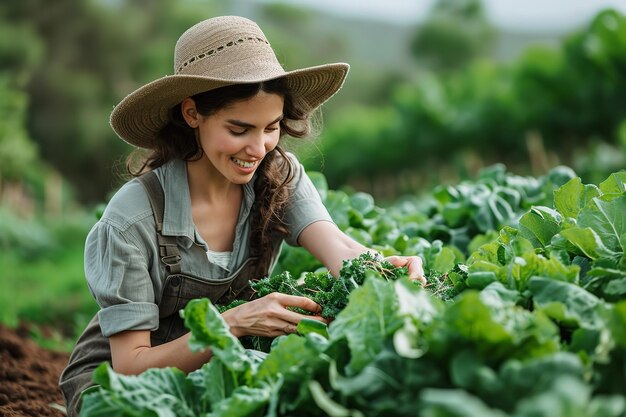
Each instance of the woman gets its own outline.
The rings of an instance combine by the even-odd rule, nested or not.
[[[151,82],[127,96],[111,113],[111,127],[124,141],[150,152],[138,169],[128,168],[138,177],[124,185],[111,200],[102,218],[88,235],[85,252],[85,269],[89,288],[102,308],[80,338],[60,381],[70,416],[78,413],[80,393],[92,384],[91,373],[102,361],[110,361],[117,372],[135,375],[149,368],[171,366],[190,372],[211,359],[211,351],[192,353],[187,346],[189,337],[177,313],[191,298],[208,297],[218,305],[240,297],[252,301],[222,313],[234,336],[276,336],[295,332],[298,321],[305,317],[322,321],[320,306],[307,298],[275,293],[255,300],[247,282],[269,275],[283,241],[303,246],[337,276],[344,259],[351,259],[368,250],[337,229],[296,157],[283,151],[279,145],[282,136],[301,137],[308,135],[310,114],[340,89],[348,70],[348,64],[329,64],[285,73],[259,26],[245,18],[230,16],[206,20],[187,30],[177,42],[175,52],[175,74]],[[390,257],[392,264],[408,267],[412,278],[423,279],[419,257]],[[299,307],[311,313],[308,317],[286,307]]]

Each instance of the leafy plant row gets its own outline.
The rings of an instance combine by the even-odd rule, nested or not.
[[[476,180],[463,182],[454,186],[436,187],[431,194],[413,197],[406,197],[387,209],[376,206],[372,195],[360,192],[350,194],[339,190],[329,190],[324,175],[317,173],[309,173],[333,219],[339,228],[364,245],[376,249],[384,255],[419,255],[424,259],[427,276],[436,278],[451,270],[454,265],[465,261],[467,257],[481,245],[496,238],[501,227],[516,225],[520,217],[535,205],[552,206],[554,191],[576,176],[570,168],[561,166],[554,168],[545,175],[538,177],[526,177],[507,173],[504,165],[498,164],[482,170]],[[285,246],[275,270],[276,274],[286,270],[296,277],[304,272],[316,270],[322,265],[302,248]]]
[[[275,339],[268,354],[247,349],[228,330],[217,308],[206,299],[191,301],[182,313],[192,333],[192,349],[212,349],[214,359],[188,376],[176,369],[154,369],[134,378],[117,374],[104,364],[96,371],[95,380],[101,387],[86,395],[81,415],[236,416],[551,416],[625,416],[626,412],[626,212],[626,172],[615,173],[598,185],[586,184],[563,169],[538,179],[515,177],[497,168],[488,170],[477,181],[435,191],[425,210],[408,211],[406,202],[384,211],[373,204],[373,200],[362,194],[349,195],[320,188],[331,213],[344,230],[366,237],[385,253],[421,254],[425,261],[429,284],[423,288],[402,277],[401,270],[389,280],[378,268],[363,268],[363,258],[345,264],[340,281],[349,275],[347,266],[359,271],[361,281],[347,295],[348,303],[325,330],[302,321],[298,334]],[[466,233],[465,248],[454,246],[453,233],[443,234],[445,240],[428,240],[429,234],[443,226]],[[494,230],[481,230],[475,220],[481,210],[494,218]],[[306,277],[322,277],[320,270],[288,284],[306,296]],[[488,204],[491,195],[498,195],[512,210],[500,210],[505,204]],[[538,192],[521,192],[520,182]],[[378,220],[389,220],[384,233]],[[264,284],[282,285],[271,277]],[[344,202],[333,206],[332,199]],[[517,191],[521,198],[510,198]]]

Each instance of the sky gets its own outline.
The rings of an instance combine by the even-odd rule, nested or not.
[[[587,22],[600,10],[611,7],[626,13],[626,0],[483,0],[487,14],[494,25],[514,30],[561,30],[579,26]],[[424,19],[435,0],[281,0],[293,4],[304,5],[342,15],[356,17],[382,20],[402,24],[410,24],[418,22]]]

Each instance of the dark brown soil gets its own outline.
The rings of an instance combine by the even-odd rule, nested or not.
[[[16,329],[12,329],[0,324],[0,417],[63,417],[64,413],[55,407],[64,406],[62,395],[58,387],[58,381],[60,374],[66,365],[69,355],[65,353],[52,352],[41,348],[29,338],[27,328],[23,326]]]

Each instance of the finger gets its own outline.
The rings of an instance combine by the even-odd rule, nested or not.
[[[286,307],[298,307],[310,312],[315,313],[321,313],[322,307],[310,299],[306,297],[296,296],[279,293],[273,293],[269,295],[273,295],[277,301],[282,305]]]
[[[414,279],[419,281],[423,284],[426,284],[426,280],[424,276],[424,273],[422,259],[416,256],[414,257],[410,257],[408,261],[408,271],[410,279]]]
[[[394,256],[389,256],[385,258],[384,259],[392,264],[397,267],[402,267],[407,266],[408,262],[409,262],[407,257],[403,257],[392,255]]]
[[[329,324],[330,320],[318,315],[312,316],[307,315],[303,317],[302,317],[310,320],[314,320],[327,324]]]
[[[395,256],[390,256],[385,259],[389,262],[398,267],[407,267],[409,279],[416,280],[420,282],[424,285],[427,283],[424,277],[423,263],[421,258],[418,256],[397,256],[393,255]]]

